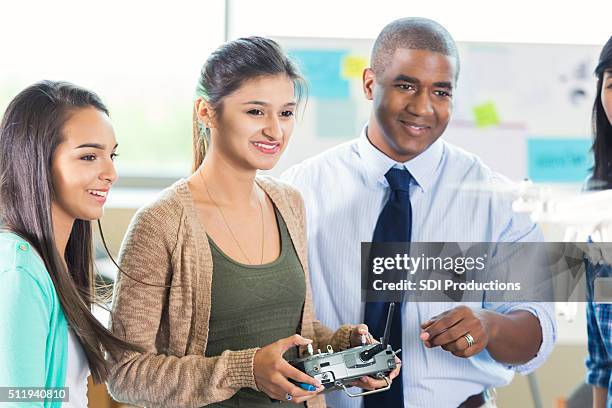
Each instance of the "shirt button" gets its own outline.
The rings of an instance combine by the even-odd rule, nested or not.
[[[28,246],[24,244],[21,244],[19,247],[20,250],[22,251],[26,251],[28,250]]]

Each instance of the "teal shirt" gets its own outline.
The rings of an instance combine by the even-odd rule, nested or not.
[[[0,232],[0,387],[63,387],[65,382],[68,344],[68,326],[53,284],[42,260],[28,243],[17,235],[7,232]],[[0,405],[19,408],[32,407],[61,407],[61,402],[15,403]]]

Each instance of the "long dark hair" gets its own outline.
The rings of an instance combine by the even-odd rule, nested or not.
[[[255,37],[241,38],[228,42],[222,45],[211,54],[201,69],[196,91],[196,97],[201,97],[208,102],[218,115],[222,113],[222,99],[238,89],[247,81],[259,77],[283,74],[293,81],[298,104],[306,91],[306,84],[297,67],[288,57],[277,43],[269,38]],[[192,171],[196,170],[203,161],[210,136],[209,131],[198,121],[197,114],[194,108],[193,115],[193,160]]]
[[[595,70],[595,74],[597,77],[597,92],[593,107],[592,120],[594,139],[592,150],[594,154],[593,181],[593,187],[597,189],[612,188],[612,125],[609,121],[603,106],[601,96],[603,84],[604,71],[612,68],[612,38],[611,36],[601,51],[598,64]]]
[[[139,348],[115,336],[96,319],[90,310],[97,298],[93,267],[92,230],[91,222],[78,219],[74,222],[65,252],[64,260],[67,266],[67,272],[56,246],[52,221],[51,204],[55,194],[51,173],[52,158],[56,149],[63,139],[62,129],[72,113],[82,108],[93,107],[108,115],[108,110],[95,93],[66,82],[41,81],[23,90],[9,103],[0,125],[0,213],[4,226],[29,242],[42,258],[53,283],[67,321],[76,334],[86,354],[93,379],[98,383],[105,381],[108,373],[104,352],[116,352],[127,349],[138,350]]]

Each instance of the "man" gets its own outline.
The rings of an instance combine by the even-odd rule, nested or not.
[[[363,71],[364,96],[373,103],[371,115],[359,138],[332,149],[289,169],[283,177],[302,192],[307,210],[309,251],[313,290],[318,317],[332,328],[345,321],[364,321],[372,326],[386,317],[382,311],[360,301],[360,242],[418,241],[423,242],[510,242],[542,240],[540,232],[527,217],[513,213],[511,203],[493,195],[469,194],[456,190],[461,183],[498,182],[504,181],[476,157],[440,139],[451,118],[454,91],[459,71],[459,59],[455,41],[439,23],[420,18],[406,18],[392,22],[384,28],[376,40],[371,55],[371,66]],[[340,392],[328,395],[328,403],[334,407],[386,406],[401,407],[495,407],[488,389],[508,384],[516,372],[529,373],[542,364],[552,349],[557,332],[551,304],[527,303],[417,303],[404,302],[397,320],[402,329],[395,340],[402,349],[402,372],[390,391],[359,399],[350,399]]]

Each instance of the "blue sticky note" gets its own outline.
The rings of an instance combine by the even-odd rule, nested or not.
[[[528,175],[531,180],[538,182],[583,182],[589,173],[589,169],[592,167],[593,163],[592,155],[590,151],[592,143],[590,139],[586,138],[567,139],[563,138],[534,138],[528,140],[527,146],[528,150]]]
[[[344,50],[312,50],[293,50],[289,51],[289,56],[297,62],[308,83],[309,96],[324,99],[349,99],[349,82],[341,76],[343,60],[348,51]]]
[[[316,136],[320,138],[341,139],[346,139],[355,138],[358,134],[361,124],[358,122],[355,104],[349,100],[325,100],[321,99],[315,101],[316,131]]]

